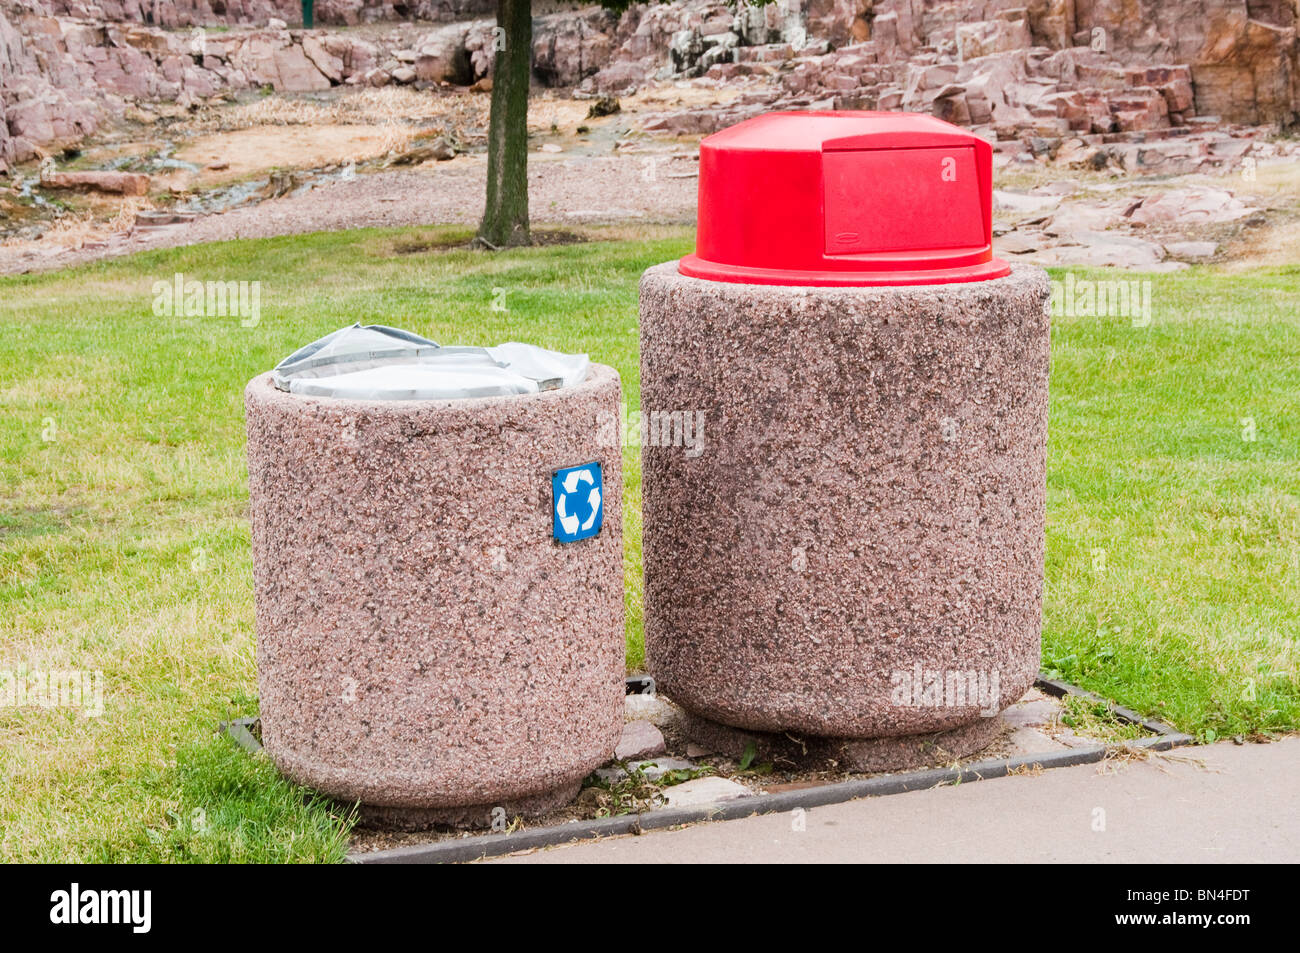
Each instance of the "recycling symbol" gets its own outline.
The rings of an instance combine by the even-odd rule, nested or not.
[[[600,463],[593,462],[556,471],[552,479],[553,495],[554,537],[561,542],[572,542],[595,536],[600,530],[603,519],[602,477]]]

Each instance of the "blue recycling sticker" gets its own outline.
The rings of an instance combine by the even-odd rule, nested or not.
[[[554,538],[561,543],[569,543],[596,536],[600,531],[603,521],[603,487],[601,466],[597,461],[556,471],[552,476],[553,505],[552,509]]]

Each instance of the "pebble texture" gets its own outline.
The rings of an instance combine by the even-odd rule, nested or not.
[[[619,375],[609,367],[594,364],[586,383],[535,395],[448,401],[371,402],[287,395],[273,388],[269,374],[254,378],[246,392],[262,739],[268,754],[289,777],[339,799],[363,801],[370,815],[465,822],[497,805],[548,808],[575,795],[580,779],[611,757],[623,728],[625,648],[621,526],[621,449],[600,444],[597,415],[619,414]],[[603,528],[595,538],[562,545],[552,539],[551,471],[595,460],[601,462],[605,489]]]
[[[704,451],[692,457],[678,447],[643,447],[646,664],[664,693],[697,716],[742,729],[844,738],[922,735],[970,725],[1021,698],[1038,672],[1043,578],[1049,341],[1049,283],[1042,269],[1018,266],[1005,278],[981,282],[889,288],[814,288],[746,285],[687,279],[670,262],[647,270],[641,281],[642,409],[704,411]],[[997,691],[977,705],[946,692],[938,705],[922,691],[932,678],[957,672],[997,677]],[[921,691],[904,693],[921,674]]]

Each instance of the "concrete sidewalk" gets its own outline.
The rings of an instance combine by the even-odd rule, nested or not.
[[[1219,863],[1300,861],[1300,737],[1265,745],[1223,743],[1157,755],[1149,761],[1052,769],[1035,776],[1018,776],[820,807],[805,812],[803,830],[796,830],[797,818],[789,812],[574,844],[495,859],[496,863],[613,863],[1066,862]]]

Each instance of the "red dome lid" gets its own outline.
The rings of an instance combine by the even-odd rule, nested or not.
[[[894,285],[976,281],[1008,275],[1011,267],[991,254],[992,149],[989,143],[937,118],[923,114],[837,111],[769,113],[732,126],[701,142],[696,253],[682,258],[678,268],[683,275],[718,281],[790,285]]]

